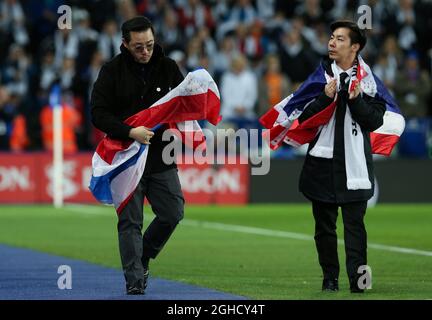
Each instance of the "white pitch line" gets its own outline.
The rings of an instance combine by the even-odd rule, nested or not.
[[[203,227],[203,228],[219,230],[224,231],[228,231],[252,234],[285,238],[288,238],[302,240],[314,240],[313,237],[305,234],[289,232],[285,231],[280,231],[268,229],[253,227],[238,225],[233,225],[214,222],[209,222],[196,220],[186,219],[182,221],[181,220],[180,224],[197,227]]]
[[[314,240],[313,236],[307,234],[261,228],[238,225],[235,225],[213,222],[186,219],[181,221],[181,224],[194,227],[201,227],[209,229],[244,233],[283,238],[287,238],[301,240],[312,241]],[[373,243],[368,243],[368,248],[385,251],[425,256],[432,256],[432,251],[427,251],[379,244]],[[83,214],[98,215],[109,215],[103,206],[93,205],[67,204],[64,208],[66,210]],[[338,245],[344,245],[344,240],[338,240]]]
[[[200,227],[210,229],[225,231],[237,232],[249,234],[253,234],[267,236],[311,241],[314,240],[314,237],[306,234],[275,230],[237,225],[226,224],[214,222],[201,221],[197,220],[185,219],[180,223],[187,226]],[[368,248],[379,250],[394,252],[417,255],[426,256],[432,256],[432,251],[427,251],[408,248],[371,243],[368,243]],[[342,240],[338,240],[339,245],[344,245],[344,242]]]

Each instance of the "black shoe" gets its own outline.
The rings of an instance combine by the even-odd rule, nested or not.
[[[364,293],[364,289],[360,289],[357,284],[356,282],[355,284],[351,284],[350,287],[351,294],[352,293]]]
[[[350,289],[351,293],[364,293],[364,289],[361,289],[357,287],[351,287]]]
[[[324,279],[323,282],[322,287],[322,291],[326,291],[333,292],[339,291],[338,280],[339,279]]]
[[[132,285],[126,284],[126,289],[127,295],[143,295],[145,292],[144,280],[138,280]]]
[[[127,288],[127,295],[143,295],[144,293],[144,288],[132,286],[128,287]]]

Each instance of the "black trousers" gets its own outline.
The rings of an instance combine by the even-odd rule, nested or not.
[[[358,277],[358,267],[367,264],[367,235],[364,223],[364,218],[367,206],[367,201],[356,202],[341,204],[333,204],[313,201],[312,204],[315,221],[315,241],[318,254],[319,262],[323,271],[324,278],[330,278],[334,279],[339,277],[339,263],[337,249],[337,243],[336,224],[338,213],[338,207],[341,207],[344,227],[344,238],[346,257],[346,268],[350,281],[355,281]]]
[[[176,168],[164,172],[147,175],[143,175],[132,197],[120,214],[117,227],[118,231],[119,247],[122,265],[125,278],[127,285],[135,285],[139,286],[143,280],[144,274],[142,259],[155,258],[162,249],[177,225],[184,215],[184,200],[178,175]],[[145,196],[148,200],[156,216],[142,235],[143,221],[143,204]]]

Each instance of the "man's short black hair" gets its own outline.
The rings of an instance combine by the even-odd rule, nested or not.
[[[360,29],[356,23],[352,21],[348,20],[339,20],[332,23],[331,23],[330,27],[332,32],[337,29],[340,28],[347,28],[350,30],[349,35],[352,44],[358,43],[360,46],[358,53],[363,49],[366,44],[367,40],[366,35],[364,30]]]
[[[125,40],[128,44],[129,43],[131,39],[130,34],[131,31],[145,31],[149,29],[151,29],[154,36],[154,29],[152,24],[150,20],[147,18],[143,16],[138,16],[124,22],[121,27],[122,32],[122,36]]]

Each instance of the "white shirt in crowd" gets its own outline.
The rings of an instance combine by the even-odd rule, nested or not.
[[[222,77],[221,82],[221,102],[222,100],[221,112],[222,116],[226,119],[239,116],[235,112],[235,107],[243,107],[247,110],[243,117],[251,118],[255,117],[254,107],[257,100],[257,80],[255,75],[250,70],[245,70],[237,74],[230,71],[225,73]]]

